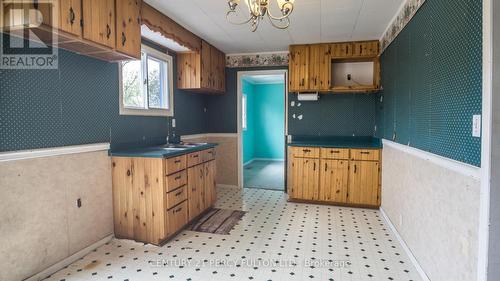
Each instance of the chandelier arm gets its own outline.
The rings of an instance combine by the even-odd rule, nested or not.
[[[294,7],[294,5],[290,3],[286,4],[282,7],[288,6],[288,10],[287,13],[282,16],[278,17],[274,16],[271,12],[269,9],[267,13],[270,18],[274,20],[282,20],[289,17],[293,11]]]
[[[253,16],[246,20],[242,22],[234,22],[229,18],[231,17],[229,17],[231,13],[235,13],[236,15],[236,11],[233,11],[231,10],[226,13],[226,17],[227,21],[231,23],[231,24],[238,25],[243,25],[249,23],[253,18]]]
[[[281,29],[285,29],[289,27],[291,22],[289,18],[285,18],[279,21],[285,20],[285,25],[279,25],[275,23],[275,19],[274,21],[270,16],[269,19],[269,20],[273,27],[274,26],[276,28]]]

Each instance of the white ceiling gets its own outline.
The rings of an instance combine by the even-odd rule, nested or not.
[[[291,26],[285,30],[279,30],[275,28],[267,21],[262,22],[257,31],[252,33],[248,24],[241,26],[233,25],[226,21],[225,14],[228,9],[227,0],[144,0],[149,4],[165,14],[205,40],[228,54],[282,51],[287,51],[290,44],[368,40],[380,39],[390,23],[400,8],[404,0],[295,0],[295,7],[291,19]],[[270,0],[275,14],[279,13],[275,0]],[[241,20],[245,14],[241,13]],[[240,6],[244,5],[242,0]]]
[[[278,84],[283,83],[285,82],[284,75],[249,75],[247,76],[243,76],[243,78],[242,79],[252,84]]]

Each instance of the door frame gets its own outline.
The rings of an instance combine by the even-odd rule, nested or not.
[[[242,123],[242,79],[244,76],[261,75],[284,75],[285,93],[284,91],[285,99],[285,112],[284,116],[285,128],[284,136],[285,140],[285,147],[283,148],[285,153],[285,169],[286,167],[286,139],[288,135],[288,69],[279,69],[277,70],[265,70],[243,71],[238,71],[237,74],[237,135],[238,165],[238,185],[240,188],[244,188],[243,167],[243,141],[242,134],[243,136]],[[285,182],[284,191],[286,191],[286,170],[285,173]]]

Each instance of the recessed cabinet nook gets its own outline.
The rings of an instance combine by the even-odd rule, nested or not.
[[[289,92],[348,93],[368,93],[377,92],[380,88],[380,76],[379,41],[364,41],[360,42],[328,43],[305,45],[291,45],[289,48],[290,53],[289,72]]]

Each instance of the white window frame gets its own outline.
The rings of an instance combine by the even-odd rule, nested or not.
[[[141,45],[141,53],[143,52],[148,55],[163,61],[167,62],[167,69],[166,78],[168,82],[167,95],[169,101],[167,109],[151,108],[139,108],[128,107],[124,105],[123,98],[123,84],[122,67],[122,63],[119,63],[119,106],[120,104],[119,113],[121,115],[146,116],[151,116],[170,117],[174,116],[174,108],[173,79],[173,60],[172,56],[145,45]],[[147,59],[146,61],[142,60],[142,68],[147,63]],[[147,99],[148,92],[145,92],[145,98]],[[148,103],[146,99],[145,103],[147,107],[148,107]]]

